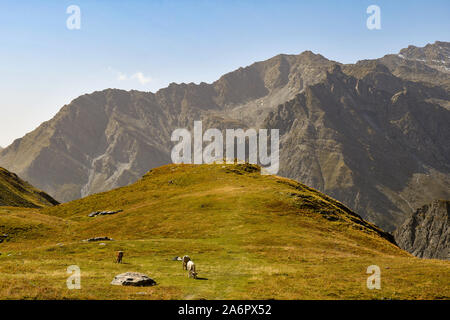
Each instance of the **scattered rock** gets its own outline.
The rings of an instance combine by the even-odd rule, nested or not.
[[[324,215],[323,217],[329,221],[338,221],[339,219],[340,218],[334,215]]]
[[[116,276],[115,277],[111,283],[111,285],[133,286],[143,287],[144,286],[151,286],[156,285],[155,281],[144,274],[135,272],[125,272],[127,273],[120,274]]]
[[[90,242],[103,241],[114,241],[114,239],[106,237],[93,237],[95,238],[90,238],[82,241],[86,242]]]
[[[58,243],[57,246],[64,246],[64,244],[62,243]]]
[[[94,217],[102,215],[110,215],[122,212],[124,210],[118,210],[116,211],[95,211],[89,214],[88,217]]]
[[[100,243],[99,245],[103,246],[107,245],[105,243]]]

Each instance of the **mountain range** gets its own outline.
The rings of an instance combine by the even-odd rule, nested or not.
[[[360,61],[354,64],[341,64],[309,51],[296,55],[279,55],[226,74],[213,83],[172,84],[156,93],[110,89],[82,95],[63,107],[52,119],[0,151],[0,165],[14,172],[60,201],[65,202],[132,183],[152,168],[171,162],[170,153],[173,144],[169,138],[175,128],[192,128],[194,120],[203,120],[203,128],[263,128],[280,130],[280,175],[300,181],[330,195],[350,207],[365,219],[391,231],[417,208],[438,198],[448,199],[450,195],[450,75],[450,43],[437,41],[422,48],[412,46],[378,59]]]

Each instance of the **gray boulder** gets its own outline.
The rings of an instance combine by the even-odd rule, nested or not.
[[[133,286],[143,287],[144,286],[151,286],[156,285],[155,281],[144,274],[135,272],[128,272],[118,275],[112,280],[111,285]]]

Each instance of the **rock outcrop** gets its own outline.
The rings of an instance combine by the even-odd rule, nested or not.
[[[95,238],[90,238],[82,241],[86,242],[90,242],[105,241],[113,241],[114,239],[107,237],[93,237]]]
[[[115,211],[96,211],[89,214],[88,217],[94,217],[104,215],[110,215],[122,212],[124,210],[117,210]]]
[[[440,200],[434,200],[431,204],[425,205],[412,214],[402,225],[400,225],[394,233],[395,240],[400,247],[418,257],[425,258],[432,258],[450,260],[450,225],[449,221],[450,211],[450,201]]]

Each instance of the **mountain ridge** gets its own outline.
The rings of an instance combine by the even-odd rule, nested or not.
[[[67,201],[132,183],[150,169],[170,162],[170,133],[178,127],[191,129],[194,120],[202,120],[205,128],[281,128],[281,174],[301,181],[340,200],[367,219],[389,230],[393,230],[406,214],[434,198],[448,198],[450,187],[449,150],[445,141],[450,139],[450,134],[444,123],[449,120],[450,100],[447,82],[448,74],[425,61],[415,60],[413,65],[400,57],[361,61],[353,65],[345,65],[308,51],[296,55],[279,55],[226,74],[211,84],[171,84],[155,93],[109,89],[81,96],[62,108],[54,118],[0,152],[0,164],[18,173],[59,199]],[[393,162],[396,170],[381,168],[375,159],[390,166]],[[414,51],[405,55],[415,59]],[[432,76],[426,72],[432,69]],[[351,130],[355,125],[359,130]]]

